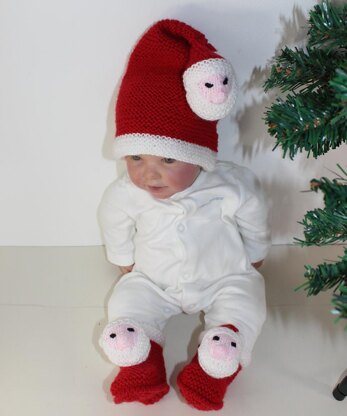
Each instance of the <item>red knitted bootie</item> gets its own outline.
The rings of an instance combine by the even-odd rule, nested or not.
[[[169,387],[166,381],[166,374],[163,356],[163,348],[154,341],[150,341],[151,347],[148,357],[145,362],[131,366],[121,367],[119,372],[112,384],[110,389],[115,403],[130,402],[137,401],[147,405],[152,404],[160,400],[169,391]]]
[[[177,383],[181,392],[187,403],[200,410],[220,410],[223,406],[223,401],[227,388],[235,378],[242,368],[239,362],[240,352],[239,338],[236,328],[229,326],[229,328],[214,328],[206,333],[199,347],[198,352],[190,363],[184,367],[178,376]]]
[[[177,383],[181,392],[187,403],[199,410],[209,411],[210,410],[220,410],[223,406],[223,400],[227,388],[238,374],[242,367],[240,365],[235,373],[228,377],[218,379],[211,376],[204,372],[198,361],[198,355],[196,354],[191,363],[184,367],[178,376]]]

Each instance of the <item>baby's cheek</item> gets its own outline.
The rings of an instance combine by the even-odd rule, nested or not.
[[[175,169],[167,179],[172,188],[178,192],[186,189],[191,186],[199,175],[201,170],[198,166],[191,164],[180,162],[180,167]]]
[[[134,185],[141,189],[144,189],[144,183],[143,176],[136,174],[129,174],[131,181]]]

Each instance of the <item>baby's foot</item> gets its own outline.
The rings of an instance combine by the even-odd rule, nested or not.
[[[110,323],[105,328],[99,342],[110,361],[119,366],[130,366],[141,363],[147,359],[150,349],[150,341],[142,328],[132,320],[128,319],[122,319]]]
[[[218,328],[213,328],[206,333],[203,338],[198,350],[198,357],[200,365],[206,373],[216,378],[222,378],[232,375],[238,368],[240,363],[241,343],[239,334],[226,327],[216,327]]]
[[[184,367],[178,376],[177,382],[180,390],[183,396],[188,403],[199,410],[220,410],[223,406],[223,401],[227,388],[235,378],[242,367],[239,361],[241,348],[240,337],[237,333],[236,328],[230,326],[233,330],[226,327],[220,327],[214,328],[206,332],[199,347],[198,352],[190,363]]]
[[[110,390],[115,403],[130,402],[137,401],[147,405],[152,404],[160,400],[170,390],[166,380],[166,374],[163,356],[163,351],[161,346],[153,341],[151,341],[151,348],[147,359],[139,364],[120,368],[120,371],[111,385]]]

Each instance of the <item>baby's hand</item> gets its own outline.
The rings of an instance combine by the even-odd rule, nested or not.
[[[120,269],[122,274],[123,275],[127,273],[130,273],[132,270],[134,266],[134,264],[127,266],[119,266]]]
[[[264,261],[265,260],[260,260],[260,261],[253,263],[252,264],[253,267],[257,269],[261,267]]]

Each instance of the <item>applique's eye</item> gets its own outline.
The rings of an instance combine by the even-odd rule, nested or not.
[[[236,348],[237,345],[236,342],[231,342],[231,346],[235,348]]]
[[[109,338],[113,338],[112,339],[116,337],[116,334],[115,333],[111,333],[109,336],[111,337]]]
[[[126,331],[131,332],[135,332],[135,329],[131,327],[130,327],[126,329],[128,330]]]
[[[228,83],[228,78],[226,77],[223,82],[223,85],[227,85]]]
[[[212,88],[214,85],[211,83],[206,82],[205,85],[207,88]]]
[[[219,341],[220,339],[220,337],[218,336],[214,336],[213,339],[215,341]]]

